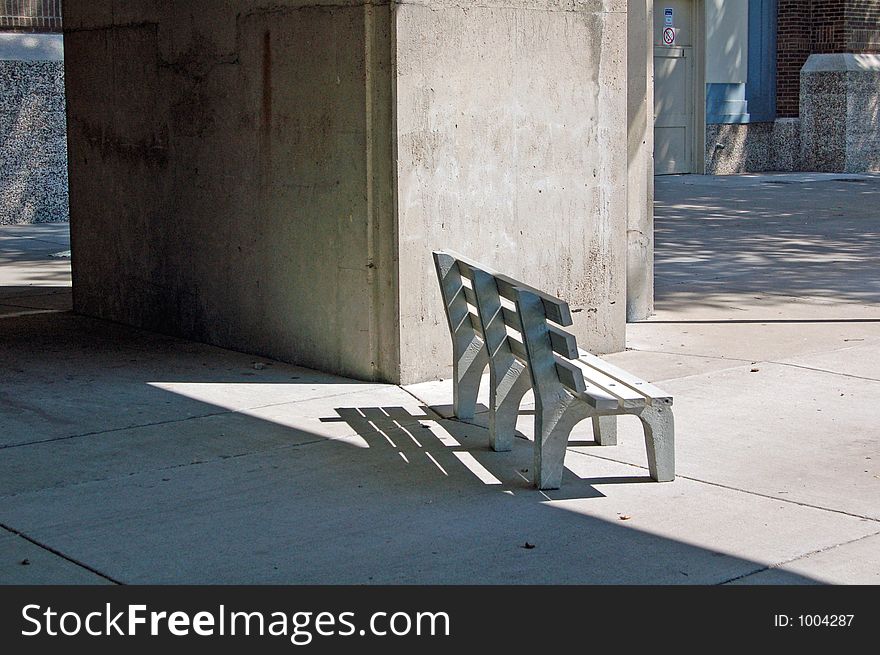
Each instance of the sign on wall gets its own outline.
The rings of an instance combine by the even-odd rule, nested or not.
[[[666,7],[664,10],[664,26],[662,34],[662,41],[665,46],[674,46],[676,39],[676,30],[674,26],[674,8]]]

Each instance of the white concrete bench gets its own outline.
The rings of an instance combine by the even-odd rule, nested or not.
[[[657,482],[674,479],[674,434],[671,396],[654,386],[578,348],[575,337],[561,328],[573,324],[567,303],[471,261],[451,251],[437,251],[434,257],[453,344],[453,413],[464,421],[474,416],[480,380],[487,364],[490,370],[489,428],[491,446],[498,451],[511,449],[521,398],[533,386],[535,398],[535,456],[534,483],[541,489],[559,488],[569,433],[578,422],[590,417],[597,444],[616,445],[616,415],[628,414],[637,415],[644,425],[650,475]]]

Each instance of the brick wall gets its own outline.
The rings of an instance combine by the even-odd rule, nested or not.
[[[62,13],[61,0],[0,0],[0,31],[55,32],[62,32]]]
[[[880,53],[880,0],[778,0],[777,79],[777,112],[779,117],[795,117],[799,116],[800,70],[808,57],[812,53],[865,52]]]
[[[825,53],[846,52],[846,34],[844,16],[844,11],[847,0],[809,0],[811,1],[798,3],[809,6],[810,30],[810,45],[811,53],[821,52]]]
[[[777,116],[782,117],[797,117],[799,113],[799,72],[810,53],[811,45],[810,12],[811,0],[778,0],[777,40]]]
[[[880,0],[847,0],[844,12],[847,52],[866,52],[875,53],[880,52]]]

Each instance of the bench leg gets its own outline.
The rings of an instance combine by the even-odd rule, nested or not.
[[[596,443],[602,446],[612,446],[617,445],[617,420],[616,416],[592,416],[593,433]]]
[[[589,415],[576,401],[561,401],[548,408],[541,408],[540,402],[536,408],[535,425],[534,483],[538,489],[558,489],[561,485],[564,467],[564,461],[569,435],[574,426]]]
[[[490,442],[491,446],[494,451],[502,452],[511,451],[515,434],[520,405],[522,398],[531,387],[531,380],[527,369],[513,357],[506,364],[492,369],[492,386],[490,394],[490,413],[489,420]]]
[[[674,481],[675,473],[674,444],[674,421],[672,411],[669,406],[651,406],[644,409],[639,416],[644,428],[649,470],[651,478],[659,482]]]
[[[453,414],[460,419],[472,419],[475,414],[481,379],[488,362],[488,355],[481,340],[475,338],[468,346],[460,356],[455,357],[453,376]]]

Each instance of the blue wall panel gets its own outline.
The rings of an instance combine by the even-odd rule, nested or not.
[[[748,75],[745,92],[748,108],[750,122],[762,122],[776,120],[776,88],[777,0],[749,0]]]

